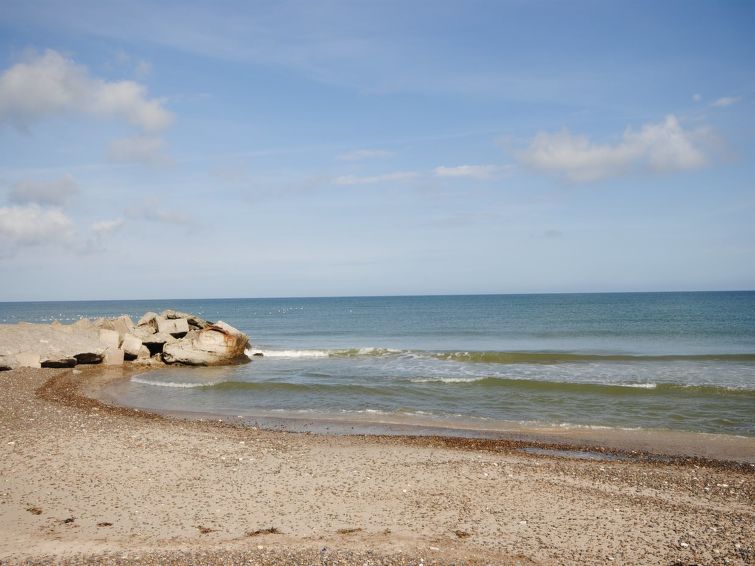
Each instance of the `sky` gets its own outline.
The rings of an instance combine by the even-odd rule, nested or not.
[[[755,3],[746,1],[390,1],[280,1],[146,2],[0,0],[0,301],[755,289]]]

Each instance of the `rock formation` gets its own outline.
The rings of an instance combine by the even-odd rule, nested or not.
[[[79,364],[123,365],[124,361],[142,365],[178,364],[191,365],[220,365],[250,361],[245,352],[249,344],[248,336],[222,321],[212,323],[191,314],[166,309],[161,313],[147,312],[135,325],[128,315],[110,319],[82,319],[71,325],[63,325],[56,321],[50,325],[21,323],[13,325],[0,325],[0,371],[23,367],[73,367]]]
[[[180,363],[190,365],[216,365],[241,360],[246,357],[244,352],[248,345],[248,337],[231,326],[221,321],[214,324],[209,324],[206,328],[188,333],[185,338],[165,345],[162,354],[163,361],[167,363]]]

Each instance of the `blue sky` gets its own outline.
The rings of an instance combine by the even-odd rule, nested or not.
[[[742,289],[755,289],[755,4],[748,2],[418,2],[114,2],[2,1],[0,28],[0,300],[23,300]]]

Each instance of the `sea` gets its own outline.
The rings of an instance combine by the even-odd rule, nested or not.
[[[0,323],[60,321],[67,324],[83,317],[130,315],[136,320],[146,311],[170,308],[195,313],[211,321],[223,320],[250,335],[249,364],[213,368],[169,368],[130,375],[109,385],[108,395],[122,404],[151,410],[252,419],[259,417],[329,422],[442,424],[484,429],[506,424],[529,427],[600,428],[675,430],[755,437],[755,291],[699,292],[294,298],[0,303]]]

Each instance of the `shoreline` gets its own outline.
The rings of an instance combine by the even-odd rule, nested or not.
[[[380,564],[455,563],[476,564],[667,564],[673,561],[746,564],[755,556],[755,475],[751,466],[696,458],[678,458],[671,461],[617,460],[577,460],[523,452],[516,441],[442,437],[344,436],[268,431],[224,423],[178,419],[105,404],[81,394],[79,387],[90,378],[89,371],[76,374],[69,370],[16,370],[0,374],[0,476],[6,480],[0,489],[0,562],[15,563],[31,559],[83,563],[201,563]],[[117,378],[119,371],[98,370]]]
[[[274,431],[344,436],[395,437],[402,438],[429,437],[509,443],[513,443],[521,449],[528,448],[609,454],[632,460],[660,460],[671,461],[680,458],[687,461],[728,463],[755,466],[755,437],[740,436],[700,432],[653,429],[628,429],[608,427],[581,427],[541,426],[493,420],[486,428],[470,420],[456,420],[387,415],[380,417],[365,416],[361,418],[325,414],[310,416],[263,411],[242,415],[231,412],[225,414],[193,411],[158,410],[147,407],[135,407],[119,403],[116,395],[104,393],[105,388],[111,383],[137,375],[149,374],[154,368],[123,368],[122,375],[86,385],[82,395],[112,406],[132,409],[167,417],[211,422],[221,420],[225,423]],[[102,375],[102,368],[93,367],[84,371],[93,376]],[[186,371],[186,368],[172,368],[171,371]]]

